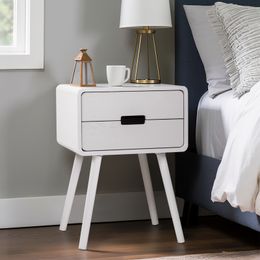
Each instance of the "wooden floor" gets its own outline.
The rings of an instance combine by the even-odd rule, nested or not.
[[[200,253],[248,250],[260,249],[260,242],[259,238],[260,234],[217,217],[203,217],[197,226],[184,229],[186,240],[186,244],[177,244],[170,220],[161,220],[159,226],[151,226],[150,221],[125,222],[117,223],[93,224],[91,228],[89,247],[89,251],[80,251],[77,249],[80,230],[80,225],[71,225],[67,232],[60,232],[57,226],[53,227],[46,227],[8,230],[0,230],[0,260],[27,259],[25,260],[56,259],[70,260],[89,259],[108,259],[112,260],[125,259],[134,259]]]

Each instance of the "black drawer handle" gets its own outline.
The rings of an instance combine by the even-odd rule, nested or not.
[[[145,120],[146,120],[145,116],[141,115],[136,115],[138,116],[122,116],[121,119],[121,125],[138,125],[145,124]]]

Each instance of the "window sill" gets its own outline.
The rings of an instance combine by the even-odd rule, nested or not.
[[[38,1],[31,0],[27,0],[29,4],[29,13],[28,11],[29,19],[28,28],[30,33],[29,38],[27,44],[29,46],[26,53],[0,53],[0,70],[25,69],[44,69],[44,0],[36,0]]]

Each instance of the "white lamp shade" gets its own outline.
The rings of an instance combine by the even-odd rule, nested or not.
[[[135,28],[149,26],[149,27],[162,28],[172,27],[170,4],[169,0],[122,0],[121,7],[121,11],[120,28]]]

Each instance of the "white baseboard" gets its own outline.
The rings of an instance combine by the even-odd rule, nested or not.
[[[36,226],[57,225],[59,224],[63,207],[65,196],[51,196],[47,197],[18,198],[4,199],[0,199],[0,228],[6,228],[29,227]],[[149,219],[149,214],[145,194],[144,192],[131,192],[129,193],[97,194],[96,198],[93,216],[93,222],[110,222],[119,221],[140,220]],[[70,220],[70,223],[81,223],[85,199],[85,195],[77,195],[75,199]],[[158,214],[160,218],[166,218],[170,217],[168,206],[166,200],[165,193],[160,191],[155,193]],[[181,200],[179,206],[181,213],[182,205]]]

